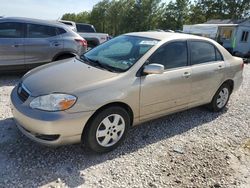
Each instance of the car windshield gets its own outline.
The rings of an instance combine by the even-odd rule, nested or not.
[[[124,72],[128,70],[132,66],[151,48],[158,43],[158,40],[142,37],[122,35],[111,40],[97,47],[86,53],[81,56],[81,60],[89,62],[91,65],[99,67],[110,71],[117,72]]]

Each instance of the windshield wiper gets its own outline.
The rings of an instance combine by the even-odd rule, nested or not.
[[[82,55],[80,59],[86,62],[89,62],[87,63],[93,66],[96,66],[103,69],[107,70],[111,72],[124,72],[124,70],[111,66],[107,65],[109,64],[100,63],[100,61],[91,59],[87,57],[84,55]]]
[[[101,68],[107,70],[111,72],[117,72],[117,71],[113,69],[116,69],[108,65],[101,63],[97,60],[94,60],[89,58],[84,55],[83,56],[82,54],[81,59],[88,62],[89,63],[91,63],[91,65],[100,67]]]
[[[107,70],[111,72],[118,72],[114,70],[114,68],[106,64],[101,63],[97,60],[90,60],[92,61],[98,66]]]

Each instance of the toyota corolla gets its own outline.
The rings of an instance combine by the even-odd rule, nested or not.
[[[207,38],[191,35],[163,32],[140,32],[121,35],[91,50],[79,57],[63,60],[36,68],[26,74],[12,91],[11,98],[13,113],[17,126],[27,137],[42,144],[55,146],[82,142],[87,147],[96,152],[107,152],[117,147],[124,139],[130,127],[137,124],[169,114],[202,105],[207,105],[211,110],[216,112],[221,110],[226,106],[231,94],[239,88],[242,82],[242,71],[244,65],[242,59],[232,56],[221,46],[216,42]]]

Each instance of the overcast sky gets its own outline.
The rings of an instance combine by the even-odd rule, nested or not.
[[[65,13],[78,13],[82,11],[87,11],[91,10],[93,6],[101,0],[0,0],[0,16],[10,17],[27,17],[32,18],[49,19],[54,20],[59,18]],[[171,0],[162,0],[162,2],[168,2]]]
[[[61,17],[64,13],[78,13],[84,10],[91,10],[93,6],[94,5],[101,0],[0,0],[0,16],[5,16],[7,17],[12,16],[36,18],[45,19],[57,19]]]

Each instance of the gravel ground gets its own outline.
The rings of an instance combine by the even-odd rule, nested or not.
[[[250,187],[250,65],[246,65],[244,71],[244,81],[240,90],[232,95],[227,109],[219,113],[212,113],[201,107],[171,115],[144,124],[131,129],[128,137],[123,145],[112,152],[100,155],[87,152],[79,145],[65,146],[57,148],[48,148],[34,143],[19,133],[13,121],[10,107],[9,96],[13,87],[21,76],[0,76],[0,187],[75,187],[79,186],[86,187],[212,187],[216,188],[223,187]]]

